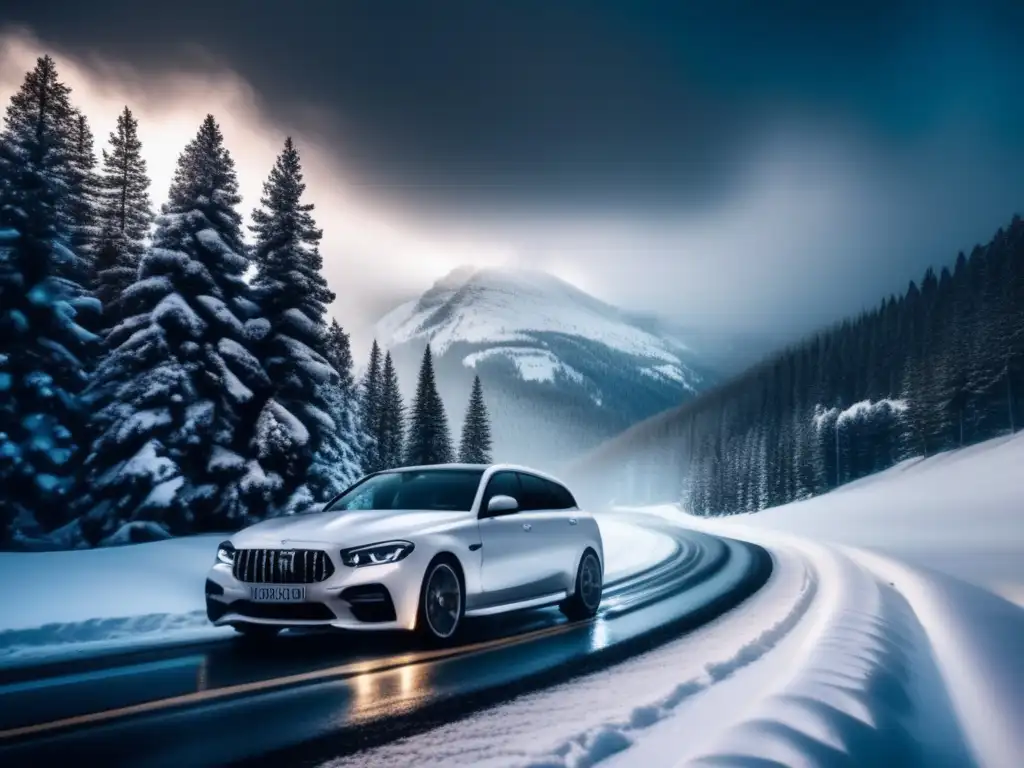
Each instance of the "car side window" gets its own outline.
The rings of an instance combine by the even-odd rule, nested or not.
[[[523,506],[523,493],[516,473],[508,471],[502,471],[494,474],[488,482],[481,503],[481,511],[486,510],[490,499],[498,495],[507,495],[517,499],[522,510]]]
[[[522,487],[522,499],[520,499],[520,510],[525,511],[532,511],[552,509],[553,499],[546,481],[538,477],[520,472],[519,476]]]
[[[547,482],[548,490],[552,500],[551,509],[564,510],[572,509],[578,506],[572,494],[562,485],[552,482]]]

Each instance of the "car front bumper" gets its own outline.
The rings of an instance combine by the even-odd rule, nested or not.
[[[399,563],[366,566],[355,568],[342,565],[337,555],[328,553],[335,567],[334,573],[324,581],[305,584],[285,585],[242,582],[235,578],[230,565],[218,562],[208,572],[206,584],[206,602],[208,619],[215,625],[220,626],[241,623],[288,627],[325,626],[358,630],[411,630],[415,628],[422,582],[427,563],[421,560],[422,555],[416,550]],[[304,603],[253,602],[252,587],[271,587],[275,586],[299,586],[305,588]]]

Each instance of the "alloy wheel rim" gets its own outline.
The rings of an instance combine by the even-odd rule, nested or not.
[[[581,568],[580,581],[580,593],[582,601],[588,609],[593,609],[599,601],[601,592],[601,579],[597,559],[592,553],[588,553],[584,558]]]
[[[450,566],[442,563],[435,566],[428,580],[425,596],[425,611],[426,619],[432,632],[439,637],[446,638],[453,634],[458,624],[461,605],[461,591],[458,578]]]

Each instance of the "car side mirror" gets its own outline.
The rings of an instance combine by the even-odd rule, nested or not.
[[[485,517],[492,517],[510,513],[517,511],[519,507],[518,501],[514,497],[506,495],[495,495],[488,502]]]

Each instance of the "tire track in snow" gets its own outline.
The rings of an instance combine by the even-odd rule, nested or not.
[[[789,610],[782,618],[743,645],[733,654],[727,658],[707,664],[702,675],[678,684],[671,693],[656,702],[634,708],[628,721],[599,726],[572,737],[545,756],[524,762],[524,768],[587,768],[630,747],[638,733],[671,716],[682,703],[730,676],[744,667],[762,658],[804,619],[817,593],[817,575],[810,566],[806,566],[798,597]]]
[[[728,613],[687,636],[618,665],[574,681],[520,697],[504,704],[424,733],[324,763],[333,768],[405,765],[430,766],[469,765],[490,768],[513,766],[551,766],[581,768],[628,747],[635,734],[669,716],[681,703],[764,655],[802,619],[816,598],[817,578],[802,559],[788,558],[782,570],[776,557],[772,580],[759,596],[761,607],[749,613],[742,610]],[[689,653],[697,641],[721,653],[722,622],[732,629],[739,623],[741,632],[725,631],[727,641],[734,637],[752,639],[733,641],[735,650],[715,661],[676,673],[683,682],[668,686],[681,653]],[[660,689],[661,695],[639,704],[606,694],[625,686],[635,691]],[[765,591],[785,598],[782,605],[773,597]],[[714,655],[698,653],[691,658]]]
[[[721,659],[704,664],[700,674],[691,675],[645,704],[641,692],[687,663],[687,654],[712,657],[684,639],[592,678],[527,696],[463,721],[330,764],[335,767],[409,764],[426,765],[525,766],[532,768],[589,768],[607,760],[616,765],[661,765],[834,766],[897,765],[909,768],[974,766],[934,658],[928,636],[911,603],[895,585],[833,548],[781,537],[775,540],[776,553],[798,563],[775,589],[800,591],[784,611],[772,611],[773,622],[741,628],[748,639]],[[694,730],[690,716],[723,695],[736,705],[707,731]],[[724,620],[744,621],[744,610],[704,629],[726,642],[737,627],[724,628]],[[629,709],[609,703],[609,691],[619,691]],[[799,628],[787,647],[774,661],[770,653]],[[582,705],[595,711],[587,717],[572,710]],[[541,743],[560,731],[569,735]],[[574,719],[584,726],[571,733]]]
[[[955,735],[959,729],[947,709],[944,733],[935,733],[935,710],[922,719],[922,692],[926,690],[940,710],[944,691],[939,682],[927,637],[907,599],[890,584],[884,584],[844,555],[830,552],[842,590],[829,622],[798,672],[783,689],[760,700],[753,715],[727,729],[714,749],[686,764],[709,767],[722,765],[851,766],[871,765],[928,766],[973,766],[973,762]]]

